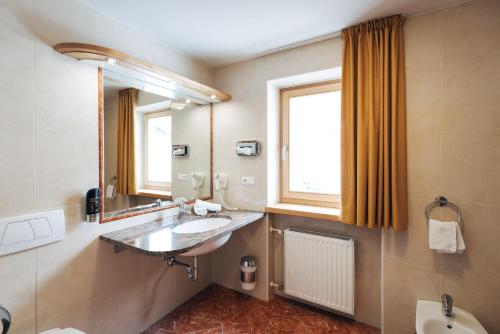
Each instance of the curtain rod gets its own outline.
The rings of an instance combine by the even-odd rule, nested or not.
[[[341,36],[341,31],[335,32],[305,40],[293,43],[279,47],[264,51],[256,54],[255,57],[260,57],[272,54],[277,53],[299,47],[308,45],[327,40],[339,37]],[[405,14],[400,14],[405,18],[408,16]]]
[[[258,57],[264,56],[296,48],[327,40],[339,37],[341,36],[341,32],[336,32],[332,33],[320,36],[310,39],[282,46],[258,53],[255,55]]]

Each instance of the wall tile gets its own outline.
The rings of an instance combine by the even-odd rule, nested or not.
[[[97,225],[93,224],[82,223],[82,211],[80,205],[64,208],[67,228],[64,241],[41,247],[37,251],[37,328],[39,332],[56,327],[72,327],[90,333],[96,332],[98,309],[95,305],[98,303],[98,255]]]
[[[443,270],[453,272],[462,275],[472,275],[487,279],[492,279],[500,282],[500,254],[498,251],[498,238],[500,235],[500,226],[499,222],[500,212],[500,207],[494,205],[464,204],[458,203],[463,216],[463,235],[466,246],[466,251],[461,255],[454,255],[442,254],[442,266]]]
[[[187,279],[187,277],[181,277],[180,274],[181,268],[176,268],[170,267],[159,257],[148,257],[144,259],[143,265],[145,288],[145,302],[148,306],[145,310],[148,325],[174,309],[183,299],[178,298],[178,279]]]
[[[442,179],[441,184],[443,194],[450,194],[457,202],[473,203],[496,204],[500,203],[500,178],[498,178],[498,166],[500,166],[500,129],[488,131],[449,131],[441,133],[441,142],[442,148],[441,175]]]
[[[36,136],[37,196],[37,208],[47,208],[81,204],[87,190],[98,185],[98,173],[97,158],[98,154],[97,133],[90,131],[69,131],[42,129],[37,129]]]
[[[410,199],[433,198],[439,190],[440,165],[440,156],[439,119],[441,111],[441,87],[442,80],[440,71],[428,69],[421,69],[417,70],[409,70],[407,74],[407,145],[408,195]]]
[[[492,52],[476,57],[455,59],[445,63],[443,69],[443,110],[441,123],[442,129],[456,130],[489,129],[500,128],[500,106],[498,102],[498,87],[500,87],[500,51],[498,52]]]
[[[34,36],[32,31],[33,17],[33,2],[30,0],[22,0],[18,1],[2,1],[0,8],[0,45],[2,45],[2,52],[0,52],[0,102],[1,115],[0,124],[5,124],[23,126],[33,126],[34,122],[34,67],[33,63],[34,59]]]
[[[406,66],[408,70],[437,69],[441,68],[441,60],[443,39],[442,36],[442,26],[441,22],[443,14],[440,10],[429,14],[415,17],[411,17],[407,19],[404,26],[405,42],[405,50]]]
[[[445,272],[442,274],[443,284],[443,292],[449,293],[454,299],[454,306],[467,310],[475,315],[489,333],[497,333],[500,326],[500,317],[498,317],[498,311],[500,308],[500,282],[496,281],[486,280],[470,276],[461,276]]]
[[[498,33],[500,30],[500,20],[497,19],[500,15],[500,3],[495,0],[475,0],[461,5],[448,8],[443,11],[444,15],[443,24],[443,58],[445,62],[452,59],[468,57],[481,55],[493,51],[500,51],[500,37]]]
[[[427,200],[409,200],[409,221],[407,231],[396,231],[388,230],[382,232],[384,237],[383,244],[384,259],[388,259],[401,262],[422,266],[429,270],[439,270],[440,266],[440,259],[438,255],[429,249],[428,242],[428,226],[425,220],[424,209],[428,203],[432,202],[432,198]]]
[[[390,328],[398,327],[405,328],[414,328],[415,324],[416,304],[418,299],[433,300],[437,301],[440,300],[440,285],[441,283],[440,274],[433,270],[429,270],[423,267],[408,264],[387,259],[384,259],[383,287],[384,317],[384,328],[386,325]]]
[[[114,253],[112,244],[99,242],[98,252],[100,256],[99,271],[99,326],[101,334],[110,333],[136,334],[145,329],[147,307],[145,303],[145,291],[142,273],[143,255],[135,252],[126,251],[119,253]]]
[[[37,55],[36,60],[36,126],[38,127],[71,131],[76,130],[97,131],[98,109],[97,100],[98,88],[97,67],[79,62],[69,57],[60,54],[49,46],[38,42],[36,46]]]
[[[34,129],[29,127],[20,127],[0,125],[0,164],[1,168],[0,179],[0,217],[24,213],[35,210],[35,177],[34,154]]]
[[[9,310],[14,320],[12,326],[10,333],[19,334],[36,334],[36,313],[35,309],[36,301],[36,250],[28,250],[30,251],[21,252],[10,255],[0,257],[0,294],[1,304]]]

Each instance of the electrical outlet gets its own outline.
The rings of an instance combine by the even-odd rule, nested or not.
[[[180,181],[187,181],[188,177],[189,176],[185,173],[181,173],[177,174],[177,180]]]
[[[252,176],[246,176],[242,177],[242,184],[245,185],[255,185],[256,183],[256,177]]]

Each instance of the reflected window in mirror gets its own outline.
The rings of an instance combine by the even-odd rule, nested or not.
[[[170,154],[172,142],[172,118],[170,112],[164,111],[165,112],[144,113],[144,128],[143,130],[145,134],[144,139],[145,143],[144,148],[145,156],[144,163],[145,163],[143,176],[144,188],[149,189],[155,189],[171,191],[171,171],[172,155]]]

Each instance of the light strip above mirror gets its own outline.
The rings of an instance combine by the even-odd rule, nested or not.
[[[97,62],[99,66],[119,76],[129,77],[144,82],[145,88],[151,86],[151,89],[162,89],[170,92],[174,94],[179,94],[179,97],[187,97],[201,104],[223,102],[231,99],[230,95],[175,73],[138,59],[119,51],[96,45],[80,43],[61,43],[54,46],[54,49],[62,54],[69,56],[78,60],[83,60]]]

